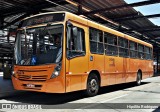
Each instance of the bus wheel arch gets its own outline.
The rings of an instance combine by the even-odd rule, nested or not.
[[[97,75],[99,82],[100,87],[101,85],[101,79],[100,74],[98,70],[94,70],[90,71],[89,75],[92,73],[95,73]],[[89,77],[90,76],[88,76],[88,77]]]
[[[142,76],[142,70],[140,68],[137,72],[136,83],[136,85],[140,86],[139,85],[141,84]]]
[[[86,88],[85,94],[88,96],[93,96],[97,95],[98,91],[99,91],[100,85],[101,80],[99,72],[96,70],[92,70],[89,74],[87,79]]]

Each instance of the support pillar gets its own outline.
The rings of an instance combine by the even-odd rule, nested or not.
[[[2,15],[0,15],[0,30],[4,29],[3,28],[4,22],[4,17],[3,19]]]
[[[157,65],[156,70],[158,74],[159,72],[159,68],[158,70],[159,66],[159,52],[157,50],[157,61],[156,59],[157,64],[156,67]]]
[[[79,5],[78,6],[78,13],[80,16],[83,12],[81,2],[82,4],[82,0],[78,0]]]

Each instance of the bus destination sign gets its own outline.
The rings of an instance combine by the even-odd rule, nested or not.
[[[33,25],[44,24],[50,22],[55,22],[64,21],[65,14],[63,13],[55,13],[51,14],[48,14],[42,15],[27,19],[21,22],[22,23],[18,26],[20,27],[33,26]]]

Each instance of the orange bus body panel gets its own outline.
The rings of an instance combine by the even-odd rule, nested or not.
[[[15,65],[14,70],[16,74],[16,79],[13,75],[12,77],[12,81],[15,89],[18,90],[24,90],[35,91],[51,93],[65,93],[65,76],[63,74],[63,69],[62,69],[60,76],[52,79],[50,79],[51,76],[55,67],[55,65],[42,65],[40,66],[16,66]],[[27,87],[28,84],[32,84],[36,87]]]
[[[89,36],[89,32],[84,33],[87,35],[86,44],[86,49],[89,55],[88,58],[93,55],[94,59],[93,61],[88,61],[89,66],[89,70],[88,71],[96,70],[100,73],[101,81],[101,86],[111,85],[116,84],[130,82],[136,81],[137,74],[138,70],[142,70],[142,75],[143,73],[142,79],[149,77],[151,77],[153,74],[153,61],[151,60],[145,60],[129,58],[125,58],[116,56],[101,55],[97,54],[92,54],[89,49],[90,49]],[[118,37],[125,38],[131,41],[136,42],[140,44],[142,44],[151,48],[153,48],[153,46],[152,45],[138,39],[134,38],[130,36],[117,31],[99,24],[92,21],[87,20],[78,16],[68,13],[68,20],[71,20],[71,22],[83,25],[83,28],[88,27],[88,31],[89,29],[89,27],[95,28],[118,36]],[[79,67],[75,70],[79,71]],[[114,61],[114,66],[113,63],[113,59]],[[75,91],[77,89],[76,87]],[[78,26],[77,24],[76,26]],[[85,21],[87,22],[84,22]],[[87,60],[86,61],[87,63]],[[82,75],[83,77],[83,74]]]

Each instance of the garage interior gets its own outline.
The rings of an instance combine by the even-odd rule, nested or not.
[[[160,14],[146,15],[144,15],[140,12],[135,10],[134,7],[147,6],[147,5],[156,4],[160,3],[160,0],[146,0],[138,2],[128,4],[123,0],[33,0],[1,0],[0,3],[0,67],[1,77],[5,79],[10,79],[10,78],[12,71],[14,52],[14,44],[16,36],[16,30],[19,24],[19,21],[26,17],[36,14],[41,13],[55,11],[66,11],[74,13],[74,14],[86,16],[87,18],[91,20],[112,28],[119,31],[137,38],[152,44],[154,48],[154,52],[153,56],[154,62],[154,70],[155,74],[159,74],[160,53],[158,52],[160,49],[160,26],[158,26],[153,23],[148,19],[152,18],[156,18],[160,17]]]

